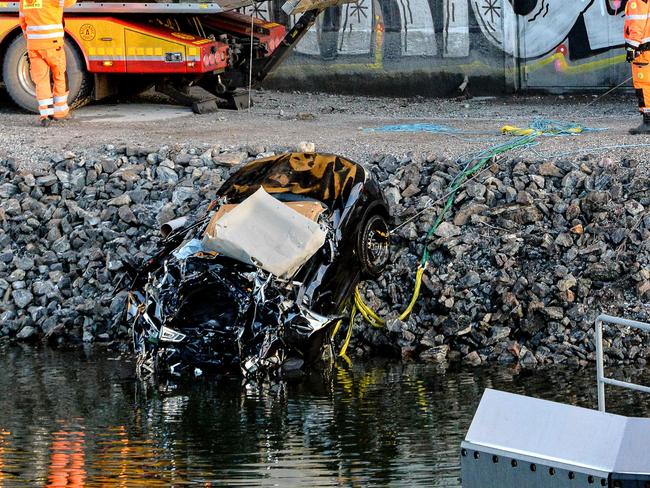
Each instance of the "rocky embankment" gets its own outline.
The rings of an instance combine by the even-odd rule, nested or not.
[[[454,211],[428,244],[433,256],[424,276],[421,296],[411,317],[403,322],[397,318],[410,299],[415,271],[424,246],[422,239],[443,201],[437,203],[460,168],[451,160],[415,161],[386,156],[370,163],[387,195],[397,225],[428,207],[432,208],[394,232],[392,263],[383,277],[362,287],[366,301],[387,319],[385,328],[375,329],[357,319],[351,351],[356,355],[388,354],[427,361],[462,360],[475,364],[493,360],[530,366],[548,363],[581,363],[593,357],[593,320],[600,311],[647,320],[650,277],[648,258],[650,179],[631,161],[592,160],[549,162],[502,160],[466,186],[456,199]],[[137,262],[155,252],[160,223],[203,208],[233,169],[248,159],[270,154],[265,148],[165,147],[158,149],[108,146],[93,154],[64,153],[53,157],[49,171],[19,171],[12,160],[0,161],[0,337],[12,340],[42,340],[55,345],[86,342],[124,344],[129,330],[117,320],[126,298],[112,292],[128,261]],[[615,360],[644,362],[650,351],[643,335],[606,334],[608,355]]]
[[[432,257],[424,275],[422,293],[414,314],[404,323],[397,318],[412,293],[415,270],[423,250],[422,237],[445,201],[430,205],[445,195],[449,183],[459,168],[451,161],[412,162],[388,156],[377,161],[377,173],[399,224],[428,206],[433,208],[393,234],[393,263],[383,278],[366,286],[365,299],[388,320],[384,329],[375,329],[366,325],[357,327],[354,337],[357,355],[381,350],[434,362],[446,359],[461,359],[472,364],[494,361],[532,366],[551,363],[581,364],[594,359],[594,317],[603,312],[640,320],[648,320],[650,289],[650,179],[634,160],[613,161],[607,158],[558,161],[501,160],[468,184],[456,198],[453,212],[428,244]],[[617,329],[605,330],[605,351],[611,360],[644,363],[650,355],[650,345],[645,335]]]

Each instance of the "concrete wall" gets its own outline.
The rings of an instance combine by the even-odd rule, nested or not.
[[[452,95],[466,74],[469,78],[471,94],[507,93],[530,90],[560,91],[600,89],[616,85],[629,76],[629,68],[623,60],[623,14],[627,0],[359,0],[341,7],[329,9],[301,42],[293,55],[270,80],[272,85],[295,89],[328,89],[353,93],[379,93],[395,95]],[[256,6],[258,16],[290,24],[295,19],[284,16],[280,10],[283,0],[273,0]]]

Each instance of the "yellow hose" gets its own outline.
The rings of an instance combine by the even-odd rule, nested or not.
[[[370,323],[373,327],[380,328],[385,325],[385,321],[373,310],[364,302],[357,286],[354,292],[354,305],[368,323]],[[419,266],[416,273],[414,290],[413,294],[406,309],[401,314],[399,317],[400,320],[406,320],[411,313],[419,297],[423,275],[426,268]]]
[[[346,354],[351,338],[352,334],[352,330],[357,309],[356,305],[353,304],[350,316],[350,320],[347,333],[339,354],[340,357],[346,358]]]
[[[336,323],[336,324],[331,334],[331,339],[334,339],[336,336],[340,328],[342,323],[342,319]]]
[[[413,295],[407,307],[404,312],[400,315],[399,319],[403,321],[408,318],[412,311],[419,297],[422,280],[423,275],[426,267],[419,267],[416,273],[416,277]]]
[[[373,326],[379,328],[384,325],[384,321],[379,317],[377,313],[368,306],[363,300],[357,287],[354,292],[354,304],[359,311],[366,320]]]

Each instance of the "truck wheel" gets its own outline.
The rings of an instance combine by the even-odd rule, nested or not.
[[[378,214],[371,214],[364,224],[361,231],[358,235],[357,250],[363,275],[369,278],[376,278],[383,272],[390,258],[390,235],[388,225],[384,217]]]
[[[38,106],[35,93],[35,87],[29,73],[29,60],[27,54],[25,39],[21,36],[11,42],[5,54],[2,73],[6,89],[11,98],[19,107],[32,112],[38,112]],[[86,70],[84,61],[82,56],[72,41],[68,39],[65,45],[69,96],[68,102],[71,108],[77,108],[89,102],[93,86],[93,78]]]

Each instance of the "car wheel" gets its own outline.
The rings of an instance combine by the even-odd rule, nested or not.
[[[383,272],[390,258],[390,235],[388,225],[384,217],[378,214],[373,214],[368,218],[363,226],[358,238],[357,249],[362,271],[366,277],[377,277]]]
[[[23,109],[33,112],[38,112],[38,105],[35,93],[35,86],[30,77],[26,43],[23,37],[19,35],[9,46],[5,54],[3,66],[3,79],[7,91],[13,101]],[[87,71],[82,57],[74,43],[66,39],[65,47],[67,66],[66,72],[68,80],[69,97],[68,102],[71,108],[77,108],[89,102],[93,86],[93,78]]]

